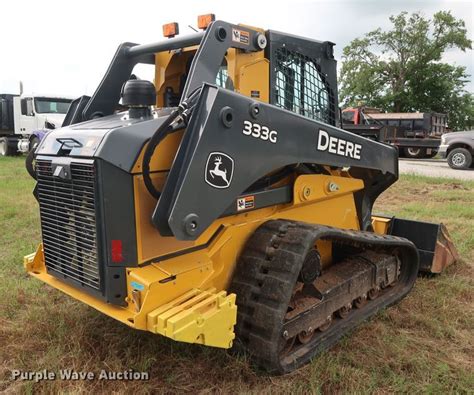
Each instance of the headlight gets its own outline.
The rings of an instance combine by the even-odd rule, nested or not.
[[[446,137],[447,136],[443,135],[441,137],[441,143],[443,146],[446,142]]]

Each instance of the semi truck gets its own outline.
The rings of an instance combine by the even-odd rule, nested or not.
[[[391,144],[398,147],[400,156],[404,156],[410,158],[425,158],[434,157],[438,151],[442,135],[447,132],[447,115],[442,113],[428,112],[398,113],[386,113],[374,108],[360,106],[347,108],[342,111],[342,127],[346,130],[380,142]]]
[[[64,97],[40,95],[26,95],[0,94],[0,156],[14,155],[21,153],[26,153],[35,148],[44,135],[50,130],[61,127],[65,116],[67,112],[72,99]]]

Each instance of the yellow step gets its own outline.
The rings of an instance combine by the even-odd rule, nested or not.
[[[236,322],[237,310],[235,303],[235,294],[227,295],[225,291],[216,293],[214,289],[203,290],[193,289],[178,298],[154,310],[147,315],[147,327],[151,332],[162,335],[177,341],[202,344],[208,346],[224,348],[230,348],[235,337],[233,328]]]

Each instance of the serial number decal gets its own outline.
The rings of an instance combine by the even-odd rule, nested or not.
[[[319,134],[318,138],[317,149],[320,151],[326,151],[332,154],[342,156],[359,160],[361,159],[361,154],[362,146],[356,143],[329,135],[325,130],[319,130]]]
[[[276,143],[278,134],[276,130],[271,130],[266,126],[251,122],[246,120],[244,123],[244,127],[242,131],[244,135],[253,137],[264,141],[268,141],[272,143]]]

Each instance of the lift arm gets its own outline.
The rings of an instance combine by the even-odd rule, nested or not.
[[[397,151],[392,147],[369,140],[337,128],[252,99],[231,91],[204,84],[199,98],[154,213],[153,223],[163,235],[173,235],[180,240],[194,240],[216,219],[252,184],[271,172],[288,165],[307,163],[337,167],[351,167],[350,174],[365,181],[365,188],[355,195],[361,230],[371,230],[371,209],[376,197],[398,178]]]

